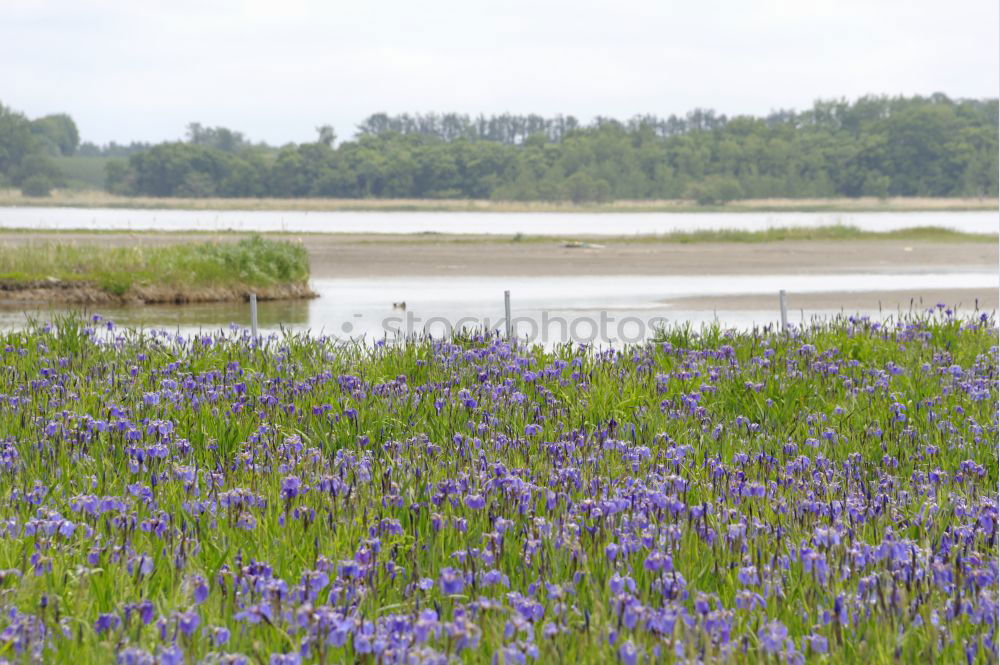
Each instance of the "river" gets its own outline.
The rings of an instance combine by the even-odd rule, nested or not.
[[[980,289],[996,287],[996,273],[955,271],[944,273],[873,273],[814,275],[529,277],[468,277],[458,280],[441,276],[373,279],[318,279],[311,282],[321,297],[310,301],[260,302],[258,319],[263,330],[305,331],[341,338],[375,340],[400,335],[429,333],[439,337],[459,328],[503,329],[504,291],[511,291],[512,313],[518,335],[547,345],[568,341],[614,345],[646,339],[658,326],[691,323],[694,327],[715,322],[727,328],[747,329],[756,326],[774,324],[779,320],[778,290],[789,290],[789,322],[800,325],[819,317],[830,317],[840,313],[868,315],[877,318],[898,314],[893,298],[893,292],[936,289]],[[249,307],[244,303],[185,304],[100,309],[100,313],[121,325],[186,332],[211,331],[250,324]],[[797,300],[833,289],[845,293],[878,292],[890,308],[883,312],[874,307],[848,310],[797,307]],[[726,308],[715,311],[693,306],[693,298],[766,295],[774,302],[767,308]],[[28,315],[47,321],[65,309],[0,309],[0,329],[24,327]],[[974,303],[963,303],[964,313],[969,314]],[[392,305],[406,302],[405,311]],[[996,305],[981,303],[989,311]]]

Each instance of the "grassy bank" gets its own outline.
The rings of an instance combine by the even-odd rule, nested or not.
[[[845,319],[790,332],[665,329],[657,341],[615,353],[567,344],[548,352],[488,336],[366,347],[303,335],[142,334],[68,318],[0,335],[6,370],[0,374],[0,565],[3,581],[0,643],[16,663],[134,664],[555,663],[642,665],[661,662],[875,665],[997,662],[997,328],[989,315],[960,321],[943,311],[879,322]]]
[[[299,244],[254,236],[227,243],[179,243],[174,245],[117,247],[86,243],[37,242],[0,245],[0,300],[37,300],[63,302],[104,302],[127,301],[158,302],[200,302],[243,298],[251,290],[257,291],[261,299],[308,296],[309,263],[307,251]]]
[[[495,201],[485,200],[397,199],[265,198],[166,198],[117,196],[101,191],[58,190],[51,196],[42,198],[26,197],[17,190],[0,190],[0,206],[39,206],[105,208],[228,210],[435,212],[762,212],[893,212],[998,210],[997,199],[973,198],[929,198],[923,197],[879,199],[874,197],[825,199],[760,199],[735,201],[718,205],[699,205],[691,200],[626,200],[597,203]]]

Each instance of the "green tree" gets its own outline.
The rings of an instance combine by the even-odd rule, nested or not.
[[[45,116],[31,121],[31,130],[33,134],[41,139],[49,148],[50,153],[56,155],[69,156],[75,153],[80,142],[78,129],[72,118],[68,114],[60,113]]]
[[[333,127],[330,125],[322,125],[316,129],[318,135],[317,142],[332,148],[336,138],[336,134]]]
[[[4,174],[9,181],[17,185],[20,181],[21,163],[29,155],[36,151],[37,144],[32,134],[30,124],[26,117],[0,104],[0,173]]]

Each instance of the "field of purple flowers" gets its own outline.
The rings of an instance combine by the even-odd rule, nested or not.
[[[989,316],[962,320],[940,310],[899,321],[841,320],[790,333],[669,330],[649,344],[617,350],[512,346],[494,336],[367,346],[288,334],[255,341],[244,331],[193,336],[120,330],[108,321],[68,319],[0,335],[0,661],[121,664],[476,663],[996,663],[998,614],[998,360],[996,320]]]

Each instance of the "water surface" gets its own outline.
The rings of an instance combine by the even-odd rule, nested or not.
[[[311,301],[262,302],[259,306],[259,324],[263,330],[285,329],[352,338],[379,339],[423,332],[441,336],[460,328],[504,329],[504,290],[511,291],[512,315],[518,333],[544,343],[572,340],[602,342],[639,341],[650,336],[658,325],[688,322],[697,325],[716,321],[726,327],[745,328],[776,323],[779,318],[777,290],[786,289],[794,307],[794,295],[827,292],[879,292],[889,298],[893,291],[938,289],[995,288],[996,273],[954,272],[867,273],[827,275],[670,276],[477,277],[471,278],[428,277],[312,280],[321,297]],[[212,331],[232,325],[249,325],[249,307],[244,303],[101,308],[100,312],[122,325],[185,331]],[[763,310],[721,310],[713,312],[685,305],[685,298],[761,294],[774,295],[774,308]],[[64,310],[56,309],[0,310],[0,328],[22,328],[28,314],[45,320]],[[790,320],[802,323],[816,316],[833,316],[842,310],[794,309],[790,313]],[[878,316],[891,313],[865,310],[846,312]],[[394,303],[406,302],[406,310],[394,308]]]

